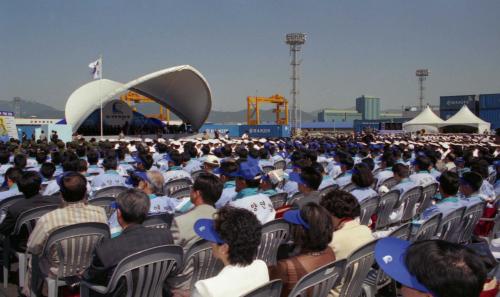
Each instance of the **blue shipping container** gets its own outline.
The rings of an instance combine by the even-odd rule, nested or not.
[[[475,95],[460,95],[458,96],[441,96],[440,99],[440,110],[459,110],[464,104],[468,106],[468,107],[472,112],[476,112]]]
[[[445,121],[454,115],[459,111],[457,110],[440,110],[440,115],[441,119],[445,120]]]
[[[239,125],[240,136],[244,133],[248,132],[251,137],[276,137],[274,138],[281,137],[290,137],[291,133],[289,126],[285,125]]]
[[[201,133],[206,131],[211,135],[213,135],[215,131],[217,131],[222,134],[224,134],[229,131],[229,136],[232,137],[239,137],[240,135],[240,125],[232,124],[204,124],[199,130]]]
[[[248,132],[251,137],[290,137],[291,132],[289,126],[281,125],[252,125],[222,124],[204,124],[199,130],[201,133],[206,131],[212,136],[216,130],[217,131],[222,134],[229,132],[229,137],[240,137],[244,133]]]
[[[480,107],[481,111],[483,109],[500,109],[500,93],[496,93],[498,94],[481,94],[479,97]]]
[[[491,129],[493,129],[500,128],[500,108],[498,109],[482,109],[480,112],[480,118],[487,122],[491,123]]]

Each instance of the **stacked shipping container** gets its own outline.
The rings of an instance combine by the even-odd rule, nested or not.
[[[444,120],[446,120],[452,116],[461,109],[463,105],[467,105],[467,106],[474,114],[479,115],[479,109],[478,103],[476,99],[476,95],[459,95],[455,96],[440,96],[440,117]]]
[[[500,94],[481,94],[479,97],[480,117],[484,120],[491,123],[491,128],[493,129],[500,128]]]

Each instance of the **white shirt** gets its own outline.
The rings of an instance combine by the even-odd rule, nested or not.
[[[108,170],[103,174],[98,175],[94,177],[91,183],[92,190],[97,190],[113,186],[125,186],[125,178],[122,176],[116,171],[112,170]]]
[[[425,171],[421,171],[421,172],[410,175],[410,180],[417,184],[417,185],[425,187],[426,186],[437,182],[434,176],[429,173],[430,172]]]
[[[324,177],[323,175],[322,181],[318,189],[319,190],[321,190],[327,187],[335,184],[335,183],[334,179],[330,176],[329,175],[325,175]]]
[[[43,194],[43,196],[50,196],[60,191],[60,187],[59,186],[56,179],[54,179],[49,181],[48,180],[47,186],[44,191]],[[87,180],[87,193],[91,193],[91,187],[89,182]]]
[[[202,163],[199,161],[193,158],[183,167],[183,170],[189,173],[193,173],[195,171],[201,170],[202,168]],[[167,167],[168,169],[168,166]]]
[[[483,180],[483,182],[480,188],[479,192],[482,196],[487,197],[488,200],[491,201],[495,200],[496,196],[495,190],[493,186],[487,180]]]
[[[368,188],[357,188],[351,191],[351,193],[360,203],[365,200],[371,198],[377,197],[378,196],[377,192],[370,187],[366,187]]]
[[[118,173],[122,176],[128,176],[128,174],[127,170],[134,170],[134,167],[132,165],[125,162],[121,162],[118,166],[117,169]]]
[[[269,275],[267,266],[265,262],[261,260],[254,260],[251,264],[243,267],[230,265],[224,267],[217,276],[196,282],[192,297],[230,297],[241,296],[266,283],[269,281]]]
[[[349,172],[345,172],[343,175],[335,180],[335,183],[339,185],[340,188],[349,184],[352,182],[352,174]]]
[[[60,191],[60,188],[55,179],[54,179],[47,182],[47,185],[43,193],[43,196],[50,196]]]
[[[17,185],[13,184],[15,185],[10,188],[10,189],[6,191],[0,192],[0,201],[4,200],[4,199],[12,197],[17,195],[21,195],[22,194],[18,189]]]
[[[328,174],[333,178],[335,179],[336,177],[342,173],[340,165],[334,162],[331,162],[327,167]]]
[[[95,174],[100,175],[105,173],[104,169],[95,165],[90,165],[87,170],[87,172],[90,176],[90,174],[95,175]]]
[[[224,206],[228,203],[232,201],[233,198],[237,195],[236,188],[235,186],[226,186],[225,184],[225,187],[222,192],[221,196],[217,201],[215,204],[215,208],[218,209]]]
[[[290,180],[286,182],[283,187],[283,191],[287,193],[288,195],[288,197],[292,197],[294,194],[298,192],[298,183],[294,181],[290,181]]]
[[[275,211],[272,202],[268,196],[260,193],[259,194],[244,197],[230,202],[229,205],[236,207],[243,208],[248,210],[254,213],[259,221],[264,224],[275,219]]]
[[[377,188],[385,181],[390,178],[394,176],[392,171],[390,169],[386,169],[381,171],[374,177],[377,179]]]
[[[3,183],[4,181],[5,176],[4,178],[4,176],[7,170],[13,166],[14,165],[8,164],[4,164],[0,165],[0,183]]]

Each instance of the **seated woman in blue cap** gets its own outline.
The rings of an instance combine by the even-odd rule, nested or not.
[[[335,254],[328,244],[332,241],[333,227],[329,212],[324,208],[315,203],[311,202],[299,209],[287,211],[284,215],[284,220],[294,225],[291,231],[296,248],[299,250],[299,254],[290,258],[278,261],[277,265],[269,268],[270,279],[280,279],[284,282],[281,296],[285,297],[289,294],[297,282],[306,274],[328,263],[335,261]]]
[[[268,282],[269,278],[267,267],[265,262],[261,260],[255,260],[261,239],[261,225],[259,221],[253,213],[245,209],[226,206],[218,210],[213,219],[200,219],[195,223],[194,228],[197,235],[206,240],[212,242],[212,250],[215,257],[223,262],[224,267],[217,276],[196,282],[192,297],[229,297],[240,296]]]

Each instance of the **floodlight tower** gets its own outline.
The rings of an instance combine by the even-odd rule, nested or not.
[[[301,50],[301,46],[305,43],[306,39],[306,33],[287,33],[285,42],[289,45],[291,58],[292,73],[291,77],[292,83],[291,96],[292,94],[292,103],[291,124],[291,128],[293,132],[300,127],[297,123],[298,116],[297,105],[297,99],[296,97],[298,93],[297,85],[297,81],[299,80],[298,72],[298,68],[301,62],[297,59],[298,55]]]
[[[430,73],[428,69],[420,69],[416,70],[416,76],[418,77],[419,83],[419,101],[420,111],[424,110],[423,109],[424,93],[425,88],[424,86],[424,82],[429,75]]]

